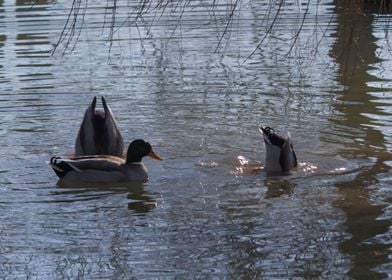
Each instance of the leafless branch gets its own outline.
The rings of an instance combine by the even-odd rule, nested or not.
[[[290,54],[298,39],[304,25],[307,14],[308,16],[310,1],[308,1],[307,4],[302,20],[302,21],[294,37],[294,41],[292,42],[289,50],[286,55],[287,57]]]
[[[273,20],[265,34],[254,50],[252,52],[244,61],[243,63],[244,63],[252,57],[255,53],[261,46],[264,42],[264,41],[271,32],[276,23],[282,9],[284,2],[284,0],[281,0],[278,6],[278,8]]]
[[[227,32],[229,26],[232,22],[237,6],[239,2],[239,0],[236,0],[231,11],[230,15],[228,17],[228,21],[225,27],[225,29],[222,34],[219,40],[216,48],[214,52],[216,53],[221,44],[222,41]]]
[[[141,0],[133,5],[127,5],[125,9],[128,9],[126,16],[119,21],[118,10],[120,6],[118,0],[106,0],[106,4],[102,28],[102,35],[106,29],[109,31],[107,39],[109,46],[109,58],[111,53],[114,41],[115,34],[124,26],[135,27],[139,33],[140,39],[142,39],[140,31],[140,21],[147,24],[142,24],[146,30],[146,34],[151,34],[151,29],[161,20],[164,15],[168,14],[177,16],[176,23],[172,29],[169,39],[173,38],[179,27],[183,22],[183,17],[188,8],[192,8],[193,1],[189,0]],[[228,8],[225,15],[221,15],[219,9],[223,4],[217,0],[199,0],[202,6],[206,7],[208,14],[212,20],[204,22],[200,25],[217,24],[217,43],[214,52],[218,52],[226,38],[227,44],[231,40],[228,36],[233,29],[233,24],[236,17],[245,1],[252,3],[253,0],[224,0]],[[76,46],[87,20],[86,14],[89,4],[88,0],[73,0],[63,28],[56,43],[55,43],[51,53],[56,53],[60,45],[63,46],[63,55],[68,50],[73,51]],[[259,50],[268,43],[267,39],[272,37],[272,33],[279,22],[285,9],[287,2],[295,3],[300,7],[303,1],[297,0],[268,0],[265,14],[258,26],[266,29],[260,36],[256,46],[244,60],[242,63],[246,63]],[[305,0],[306,7],[303,13],[299,7],[300,20],[299,24],[296,28],[285,56],[289,56],[298,43],[312,9],[312,0]],[[322,0],[316,0],[316,6],[315,25],[313,33],[314,36],[310,36],[307,43],[311,42],[315,43],[313,55],[317,54],[317,50],[321,42],[325,37],[334,17],[332,16],[328,25],[322,29],[318,26],[318,7]],[[392,12],[392,5],[390,0],[377,0],[379,12]],[[365,4],[364,0],[356,0],[353,6],[353,13],[363,14],[363,10]],[[387,46],[390,46],[389,35],[389,24],[385,24],[385,41]],[[223,31],[218,29],[220,21],[224,22],[224,27]],[[153,16],[149,19],[148,24],[144,20],[146,15]],[[33,6],[37,4],[40,0],[34,0]],[[318,36],[320,29],[321,29],[320,39]],[[373,11],[377,6],[373,4]]]

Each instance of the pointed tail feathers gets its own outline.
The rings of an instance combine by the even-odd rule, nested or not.
[[[57,157],[55,156],[51,158],[49,164],[52,168],[56,174],[59,178],[63,178],[68,172],[72,171],[76,171],[81,172],[81,170],[74,165],[73,166],[72,161],[68,161],[65,159],[61,157]]]

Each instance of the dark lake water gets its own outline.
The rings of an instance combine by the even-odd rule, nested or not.
[[[166,2],[144,6],[138,1],[117,1],[113,20],[113,3],[104,1],[79,1],[78,17],[66,18],[73,1],[6,1],[0,1],[0,219],[0,278],[9,279],[191,279],[385,279],[392,278],[391,246],[392,188],[391,48],[385,36],[391,16],[371,14],[355,16],[334,1],[298,6],[298,1],[286,2],[284,7],[265,1],[228,2],[224,1]],[[115,186],[92,186],[58,185],[56,176],[47,164],[51,156],[65,154],[72,150],[84,111],[94,96],[105,96],[116,116],[125,141],[140,138],[147,139],[165,160],[159,162],[145,159],[151,179],[143,185]],[[257,127],[263,123],[282,133],[290,131],[299,160],[299,169],[288,176],[269,177],[262,172],[248,172],[253,167],[260,167],[264,164],[265,146]]]

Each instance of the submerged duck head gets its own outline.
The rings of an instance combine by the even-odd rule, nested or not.
[[[78,133],[75,144],[75,150],[76,156],[91,155],[110,155],[122,157],[123,153],[124,145],[122,137],[117,125],[114,115],[104,97],[101,98],[104,111],[96,109],[97,97],[94,97],[91,103],[86,110],[85,114]]]
[[[126,162],[129,163],[136,163],[141,162],[143,157],[148,156],[158,160],[161,160],[161,158],[158,154],[154,152],[150,144],[142,139],[139,139],[132,141],[129,145],[127,153],[127,158]]]
[[[297,166],[297,159],[295,151],[292,143],[290,134],[288,133],[287,137],[283,137],[275,133],[274,129],[270,127],[265,127],[261,126],[259,129],[263,136],[264,141],[266,149],[266,158],[264,170],[267,172],[278,172],[287,173],[293,168]]]

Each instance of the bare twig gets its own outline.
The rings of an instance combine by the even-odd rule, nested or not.
[[[302,21],[294,37],[294,41],[292,42],[289,50],[286,55],[287,57],[290,54],[298,39],[304,25],[306,17],[309,11],[310,0],[309,2],[308,0],[307,4],[302,20]]]
[[[284,2],[284,0],[281,0],[279,4],[278,9],[275,15],[273,20],[265,34],[262,39],[258,44],[254,50],[252,52],[243,62],[244,63],[246,63],[248,59],[250,59],[261,46],[262,45],[264,41],[271,32],[276,23],[277,20],[282,9]]]
[[[218,44],[214,52],[216,53],[218,49],[219,48],[222,41],[227,32],[228,28],[231,23],[233,19],[234,14],[236,10],[237,6],[239,2],[239,0],[236,0],[231,11],[230,15],[228,17],[228,21],[225,27],[225,29],[220,38],[218,42]]]
[[[139,33],[140,39],[143,39],[140,30],[141,25],[145,28],[148,37],[152,34],[151,29],[166,16],[176,16],[176,21],[171,30],[169,40],[173,38],[179,27],[184,21],[184,14],[193,7],[195,2],[190,0],[140,0],[133,5],[134,1],[129,1],[127,6],[128,12],[124,19],[119,22],[120,17],[117,9],[121,7],[119,0],[107,0],[103,20],[102,35],[108,28],[109,58],[115,41],[114,35],[124,26],[135,27]],[[230,35],[233,30],[234,21],[244,3],[244,0],[221,0],[226,2],[222,3],[218,0],[199,0],[201,6],[206,8],[210,19],[202,22],[200,26],[216,24],[217,44],[213,53],[217,53],[221,48],[224,53],[226,48],[222,49],[222,44],[226,39],[227,47],[231,39]],[[73,51],[80,38],[82,31],[87,22],[86,12],[89,5],[88,0],[73,0],[63,28],[57,41],[52,50],[52,54],[58,50],[59,46],[63,46],[63,54],[68,50]],[[262,46],[268,44],[268,40],[273,38],[273,32],[282,17],[283,12],[286,6],[287,0],[266,0],[265,15],[257,25],[266,29],[259,36],[257,44],[242,63],[247,62],[257,51],[261,50]],[[308,18],[313,6],[310,0],[292,0],[299,6],[299,25],[294,33],[287,51],[286,57],[293,53],[294,48],[299,45],[299,41],[304,30]],[[315,46],[311,53],[315,56],[323,38],[324,39],[334,17],[332,16],[325,30],[323,30],[320,39],[317,31],[323,28],[318,26],[318,7],[322,0],[316,0],[315,30],[305,43],[314,43]],[[377,4],[380,12],[392,12],[392,5],[390,0],[376,0]],[[364,9],[364,0],[356,0],[352,8],[354,12],[363,15]],[[389,26],[387,22],[384,29],[386,46],[390,46],[389,35]],[[220,9],[225,3],[227,8],[226,14],[221,14]],[[305,1],[306,7],[303,11],[300,4]],[[33,8],[41,0],[33,0]],[[245,0],[250,4],[254,0]],[[145,15],[149,15],[148,20],[145,20]],[[219,27],[223,26],[223,32]],[[373,10],[377,7],[372,5]],[[183,36],[182,32],[179,36]]]
[[[79,0],[73,0],[71,8],[67,16],[67,19],[62,31],[60,34],[59,38],[52,51],[52,53],[54,53],[59,45],[62,43],[65,38],[67,33],[66,31],[70,21],[71,21],[71,17],[75,8],[76,4],[77,1],[81,1]]]
[[[109,58],[110,60],[110,56],[113,42],[114,29],[115,27],[116,18],[117,0],[113,0],[112,13],[110,29],[108,40],[109,42]]]

